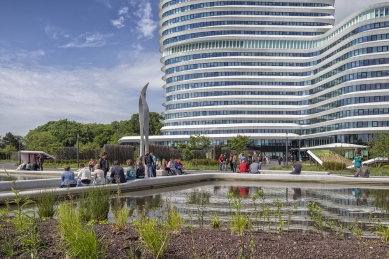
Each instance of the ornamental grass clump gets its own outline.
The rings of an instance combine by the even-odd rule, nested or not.
[[[80,258],[84,259],[95,258],[104,258],[107,247],[102,240],[98,240],[97,236],[92,227],[87,225],[82,225],[76,208],[72,202],[67,202],[60,205],[58,212],[58,218],[59,228],[61,235],[63,241],[65,245],[65,253],[73,258]]]
[[[103,188],[95,187],[90,187],[82,192],[79,200],[78,213],[81,220],[86,221],[94,220],[99,221],[103,221],[107,219],[109,211],[111,191]]]
[[[158,226],[157,219],[150,219],[144,216],[144,218],[132,221],[136,227],[139,234],[145,246],[150,253],[157,259],[162,258],[165,253],[170,242],[169,230],[162,226]]]
[[[129,215],[130,211],[127,207],[123,206],[124,207],[118,208],[113,212],[114,216],[114,220],[116,225],[117,230],[122,231],[126,228],[127,222]]]
[[[166,201],[166,206],[167,216],[164,222],[163,221],[163,226],[174,233],[179,233],[182,227],[185,223],[185,221],[180,215],[177,210],[177,207],[175,206],[171,207],[171,204],[169,200],[167,198]]]
[[[42,191],[38,198],[36,203],[37,209],[37,213],[40,219],[51,218],[55,215],[56,209],[56,203],[55,192],[53,191],[45,191],[47,192]]]

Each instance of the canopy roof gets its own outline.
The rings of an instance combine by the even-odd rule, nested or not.
[[[30,155],[31,154],[43,154],[45,157],[45,159],[55,159],[55,157],[48,154],[42,151],[35,151],[23,150],[18,152],[20,152],[20,154],[26,154]]]
[[[304,147],[300,148],[301,151],[310,150],[331,149],[338,148],[349,149],[362,148],[360,149],[367,148],[368,148],[368,146],[360,145],[345,143],[333,143],[335,144],[330,144],[317,146],[311,147]]]

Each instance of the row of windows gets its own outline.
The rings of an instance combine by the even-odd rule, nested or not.
[[[170,104],[166,106],[166,110],[172,110],[186,108],[198,107],[215,106],[237,105],[296,105],[303,105],[303,101],[204,101],[200,102],[190,102],[184,103]]]
[[[168,48],[163,52],[163,56],[171,55],[177,53],[207,49],[234,48],[252,48],[259,49],[257,48],[272,49],[307,49],[317,47],[318,43],[317,41],[301,40],[238,40],[224,40],[222,41],[210,41],[198,42],[190,44],[181,45],[169,48]],[[305,57],[310,57],[322,54],[331,48],[343,42],[348,38],[356,34],[355,30],[345,35],[325,48],[315,52],[309,53],[275,53],[263,54],[263,56],[282,56]],[[349,42],[338,49],[340,51],[351,46],[365,42],[389,39],[389,34],[377,34],[379,35],[364,36]],[[371,24],[360,27],[365,30],[363,31],[379,28],[389,27],[389,22]]]
[[[168,65],[186,61],[209,58],[222,57],[257,56],[262,56],[297,57],[311,57],[319,55],[320,53],[318,50],[317,52],[307,53],[292,53],[260,52],[217,52],[196,54],[183,56],[167,59],[163,64]],[[307,64],[311,66],[318,64],[349,47],[366,42],[389,39],[389,34],[381,34],[379,35],[374,35],[362,37],[358,39],[352,41],[335,50],[326,56],[316,61],[309,62],[301,64]],[[378,47],[374,47],[362,48],[351,51],[347,53],[348,57],[351,57],[364,54],[380,52],[388,51],[388,46],[380,46]],[[244,45],[244,41],[240,41],[237,45]],[[187,48],[190,46],[190,44],[183,46]],[[179,50],[180,53],[184,50]],[[361,42],[358,41],[361,39]],[[205,42],[202,44],[206,44]]]
[[[165,30],[162,33],[163,36],[174,33],[182,31],[205,27],[213,26],[226,25],[262,25],[285,26],[316,26],[314,27],[323,26],[330,26],[332,25],[328,23],[310,22],[294,22],[272,21],[212,21],[210,22],[202,22],[191,24],[184,25]]]
[[[170,68],[165,71],[165,74],[170,74],[190,70],[200,69],[205,68],[224,67],[235,66],[233,67],[242,66],[247,66],[245,67],[254,66],[274,66],[297,67],[306,67],[311,66],[314,62],[301,63],[283,62],[212,62],[208,63],[193,64],[180,66]],[[380,47],[371,47],[353,51],[347,53],[313,71],[315,75],[316,74],[334,65],[335,64],[354,56],[358,55],[371,54],[377,52],[379,53],[388,51],[388,46],[382,46]],[[347,64],[347,69],[364,66],[374,65],[381,64],[385,64],[385,59],[376,59],[372,60],[364,60],[352,62]]]
[[[329,16],[332,14],[328,13],[298,12],[285,12],[263,11],[238,11],[244,15],[256,15],[277,16],[301,16],[316,17]],[[205,7],[201,7],[199,6],[203,4],[200,4],[196,5],[186,6],[170,10],[162,14],[162,17],[166,17],[174,14],[179,13],[190,11],[196,9],[200,9]],[[209,14],[201,17],[213,16],[216,15],[221,15],[218,13],[223,13],[223,11],[217,11],[213,12],[207,12],[202,14]],[[191,16],[190,19],[194,19],[191,14],[186,16]],[[319,10],[322,11],[327,11],[325,10]],[[223,14],[226,15],[230,15],[228,14]],[[230,12],[232,11],[228,11],[226,12]]]
[[[184,40],[210,36],[231,35],[292,35],[297,36],[295,35],[302,36],[315,36],[323,34],[323,32],[309,32],[287,31],[251,31],[231,30],[225,30],[221,31],[212,31],[200,32],[182,35],[167,39],[163,41],[163,45],[164,45],[180,41],[184,41]]]
[[[307,105],[307,101],[237,101],[213,101],[191,102],[170,104],[165,107],[166,111],[180,109],[198,107],[218,106],[222,106],[241,105],[241,106],[248,105],[262,105],[271,106],[288,105],[292,105],[296,106]],[[336,101],[320,106],[311,109],[305,110],[301,109],[299,112],[303,115],[313,114],[348,105],[355,104],[365,103],[384,102],[389,102],[389,96],[368,96],[366,97],[360,97],[348,98]],[[298,107],[294,107],[292,108],[299,109]]]
[[[307,125],[316,124],[333,120],[341,118],[353,117],[358,116],[381,115],[388,115],[388,108],[376,108],[374,109],[358,109],[341,111],[317,117],[312,119],[300,120],[254,120],[233,120],[219,119],[195,121],[172,122],[164,123],[164,126],[184,126],[201,125],[230,124],[245,123],[249,124],[268,123],[291,123],[301,125]],[[183,116],[186,117],[188,112],[184,112]]]
[[[179,112],[175,113],[165,114],[165,120],[186,117],[209,116],[236,115],[301,115],[301,111],[258,111],[250,110],[246,111],[236,110],[238,111],[232,110],[226,110],[222,111],[209,111]],[[377,114],[388,114],[388,108],[384,108],[380,109],[362,109],[354,110],[354,116],[359,116]],[[326,119],[330,120],[331,115],[333,119],[345,117],[349,117],[353,115],[353,110],[347,110],[339,113],[335,113],[318,117],[321,118],[327,116]],[[308,124],[315,124],[311,121],[308,121]]]
[[[312,94],[311,93],[312,90],[306,90],[304,91],[295,91],[291,92],[283,91],[224,91],[202,92],[196,92],[181,94],[177,94],[166,97],[166,101],[171,101],[185,99],[204,97],[223,96],[239,95],[240,96],[256,96],[277,95],[300,96]],[[331,92],[312,99],[308,99],[308,104],[313,104],[335,97],[345,94],[354,92],[376,90],[385,89],[389,89],[389,83],[383,84],[377,83],[379,84],[366,84],[350,86],[343,87]]]
[[[195,98],[202,97],[223,96],[240,95],[240,96],[245,95],[249,96],[262,95],[280,95],[297,96],[295,95],[301,96],[303,95],[303,91],[295,91],[291,92],[281,91],[283,92],[277,91],[224,91],[215,91],[213,92],[197,92],[173,95],[166,97],[166,101],[171,101],[185,99]]]
[[[192,6],[196,6],[200,5],[200,8],[217,6],[234,5],[247,5],[254,6],[252,5],[261,6],[294,6],[315,7],[323,7],[330,6],[329,4],[321,3],[309,3],[287,2],[278,2],[248,1],[218,1],[214,2],[207,2],[199,4],[198,4]],[[165,8],[176,4],[191,1],[189,0],[173,0],[166,3],[161,8]]]
[[[361,128],[381,127],[385,127],[389,126],[389,121],[368,121],[363,122],[350,122],[338,123],[333,125],[329,125],[324,127],[320,127],[312,129],[299,130],[289,129],[239,129],[217,130],[208,130],[188,131],[184,131],[164,132],[164,135],[185,135],[208,134],[231,134],[254,133],[292,133],[300,135],[307,135],[344,129]]]
[[[222,81],[220,82],[203,82],[187,84],[177,85],[171,86],[167,88],[167,92],[171,92],[186,89],[193,89],[206,87],[229,86],[234,86],[243,85],[247,86],[251,85],[286,86],[304,86],[311,85],[311,81],[299,82],[269,82],[247,81]],[[342,76],[329,82],[314,88],[310,90],[310,94],[315,94],[322,91],[340,84],[353,80],[365,78],[369,78],[384,77],[389,76],[389,71],[371,71],[373,72],[354,73]]]
[[[310,76],[316,74],[322,70],[313,70],[315,71],[299,72],[242,72],[238,71],[220,72],[212,72],[189,74],[183,75],[170,77],[166,79],[166,83],[170,83],[175,82],[200,78],[216,77],[227,76],[289,76],[294,76],[298,77],[305,76]],[[330,77],[347,70],[359,67],[371,66],[381,64],[389,64],[389,58],[379,58],[381,59],[362,60],[358,61],[350,62],[339,67],[319,77],[312,80],[312,84],[316,84]],[[367,78],[367,74],[370,72],[363,72],[360,78]]]

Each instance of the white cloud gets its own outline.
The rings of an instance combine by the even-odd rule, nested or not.
[[[125,26],[124,23],[124,17],[122,16],[121,15],[118,19],[114,20],[110,20],[113,26],[119,29],[120,28],[124,27]]]
[[[105,5],[106,7],[111,8],[112,8],[111,3],[110,5],[110,0],[94,0]]]
[[[118,16],[120,16],[124,15],[128,13],[128,7],[125,7],[121,8],[118,12]]]
[[[48,25],[48,26],[45,27],[45,32],[48,37],[52,39],[58,39],[57,30],[53,27]]]
[[[94,33],[90,33],[89,32],[82,34],[70,40],[72,41],[68,43],[59,47],[64,48],[76,48],[95,47],[101,47],[107,44],[108,43],[108,39],[114,35],[112,34],[102,34],[98,32]]]
[[[160,112],[164,109],[161,105],[164,100],[162,86],[163,84],[159,52],[154,53],[142,53],[142,55],[128,55],[123,63],[113,68],[83,68],[65,69],[42,66],[27,66],[19,64],[5,67],[0,62],[0,95],[3,99],[0,103],[0,136],[9,131],[15,134],[24,135],[30,130],[51,120],[57,120],[66,118],[86,123],[109,123],[115,120],[122,120],[129,119],[132,114],[137,112],[137,103],[140,90],[146,83],[150,82],[147,98],[151,110]],[[44,55],[39,49],[35,54]]]
[[[134,13],[139,19],[137,23],[137,28],[136,28],[139,34],[139,38],[153,38],[153,33],[156,28],[158,23],[152,19],[152,10],[151,3],[149,2],[144,2],[139,5],[139,9]]]

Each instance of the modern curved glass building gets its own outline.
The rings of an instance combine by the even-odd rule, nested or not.
[[[228,140],[239,134],[250,136],[252,145],[261,146],[261,151],[270,152],[284,151],[287,132],[290,146],[307,147],[335,143],[366,143],[372,133],[389,130],[389,51],[389,2],[366,7],[334,26],[335,0],[276,0],[260,1],[160,0],[160,39],[164,77],[165,101],[163,136],[155,136],[154,140],[172,145],[189,139],[189,135],[200,134],[209,136],[212,142],[226,144]]]

